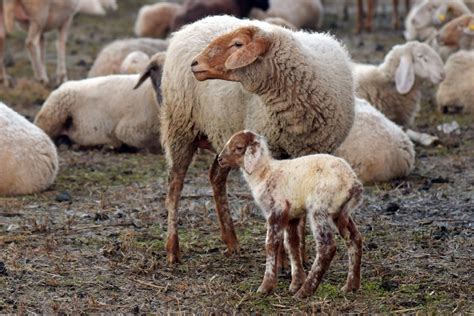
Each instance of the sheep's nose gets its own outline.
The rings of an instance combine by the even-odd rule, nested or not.
[[[194,67],[198,65],[198,61],[197,60],[193,60],[191,64],[191,67]]]

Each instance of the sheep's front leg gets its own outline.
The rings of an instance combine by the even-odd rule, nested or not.
[[[399,5],[399,1],[397,0],[392,0],[392,24],[394,29],[397,30],[400,28],[400,21],[398,7]]]
[[[34,73],[36,79],[40,81],[41,83],[46,84],[49,82],[45,66],[41,60],[41,49],[40,45],[41,37],[43,31],[37,23],[31,22],[30,27],[29,25],[28,33],[26,41],[26,45],[28,50]]]
[[[302,255],[300,251],[301,247],[301,228],[300,228],[302,219],[296,219],[289,221],[288,225],[285,230],[284,237],[284,244],[290,258],[291,266],[291,271],[292,281],[289,289],[291,293],[296,293],[300,288],[304,282],[306,277],[303,266],[302,259]]]
[[[66,44],[69,32],[70,27],[73,19],[73,15],[60,27],[57,43],[57,83],[60,84],[67,81],[66,57]]]
[[[180,262],[179,237],[178,239],[177,225],[178,219],[177,214],[179,201],[183,187],[184,179],[195,152],[196,148],[195,143],[191,143],[182,150],[176,152],[172,149],[179,148],[176,146],[170,146],[166,149],[169,151],[169,155],[171,159],[171,165],[169,177],[169,186],[165,204],[168,212],[168,224],[167,241],[166,245],[168,261],[171,264]]]
[[[271,292],[275,288],[277,284],[277,263],[278,251],[280,247],[283,238],[283,231],[281,225],[276,221],[274,216],[270,216],[270,217],[267,221],[266,251],[266,264],[264,276],[262,283],[258,289],[257,292],[266,294]]]
[[[227,168],[219,167],[217,155],[209,171],[209,177],[213,190],[217,213],[221,230],[221,237],[227,247],[227,253],[230,255],[239,252],[239,244],[236,235],[231,215],[227,197],[226,186],[227,178],[231,168]]]
[[[308,275],[304,283],[300,289],[295,295],[296,298],[304,298],[314,293],[321,281],[323,276],[328,269],[336,251],[336,245],[327,215],[319,214],[309,214],[311,228],[316,242],[316,258]]]

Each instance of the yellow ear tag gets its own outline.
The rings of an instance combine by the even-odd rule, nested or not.
[[[441,22],[444,22],[446,19],[446,15],[442,14],[440,14],[439,13],[438,18]]]
[[[469,30],[474,31],[474,23],[469,24],[469,28],[468,26]]]

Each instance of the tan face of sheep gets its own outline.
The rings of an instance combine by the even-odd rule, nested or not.
[[[459,46],[460,40],[463,35],[467,35],[474,36],[474,15],[463,15],[453,20],[444,26],[439,33],[437,38],[438,42],[442,45],[449,46]]]
[[[237,81],[238,79],[235,75],[235,71],[244,67],[251,65],[267,52],[270,45],[270,41],[265,35],[264,31],[256,27],[242,27],[230,33],[218,37],[211,42],[199,55],[195,57],[191,65],[193,73],[197,80],[202,81],[210,79],[220,79],[232,81]]]
[[[258,161],[258,159],[261,155],[260,149],[259,136],[252,132],[248,131],[241,131],[234,134],[225,145],[218,157],[218,162],[221,167],[242,167],[248,174],[252,174]]]
[[[401,55],[400,63],[395,74],[395,80],[397,91],[401,94],[406,94],[411,90],[415,82],[415,76],[425,79],[429,79],[434,84],[439,84],[445,77],[444,65],[440,56],[428,45],[424,43],[412,42],[411,45],[407,45],[405,53]]]

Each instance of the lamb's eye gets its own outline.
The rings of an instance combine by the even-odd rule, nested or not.
[[[236,146],[236,151],[240,152],[244,150],[244,147],[242,146]]]
[[[243,45],[243,43],[239,41],[236,41],[234,44],[235,47],[242,47]]]

